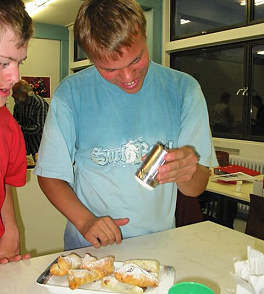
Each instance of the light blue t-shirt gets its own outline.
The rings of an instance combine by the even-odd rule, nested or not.
[[[200,156],[200,164],[207,166],[217,165],[209,125],[206,103],[199,85],[195,79],[188,75],[150,62],[149,68],[143,86],[140,91],[134,94],[128,94],[104,79],[93,66],[72,75],[63,80],[54,94],[46,121],[36,167],[34,173],[41,176],[65,180],[70,184],[83,204],[97,216],[110,216],[114,219],[119,218],[129,218],[130,222],[126,225],[121,227],[123,238],[127,238],[169,229],[174,226],[174,220],[177,192],[176,184],[168,184],[160,185],[150,192],[135,181],[134,175],[142,161],[142,156],[148,153],[157,141],[161,141],[170,148],[180,147],[186,145],[191,145],[195,147]],[[65,233],[65,250],[90,245],[76,229],[72,224],[68,222]]]

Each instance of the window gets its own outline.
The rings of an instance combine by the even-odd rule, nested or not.
[[[253,16],[253,20],[255,20],[264,19],[264,1],[262,0],[254,0]]]
[[[256,0],[252,1],[252,8],[250,5],[252,0],[220,0],[222,1],[214,0],[171,0],[171,34],[170,39],[173,40],[209,33],[232,28],[244,26],[249,24],[263,21],[264,17],[264,0]]]
[[[171,40],[175,40],[175,39],[214,31],[226,28],[242,25],[246,22],[246,5],[240,5],[240,1],[236,0],[202,0],[204,1],[196,0],[171,0],[171,12],[172,10],[171,19]]]
[[[255,42],[251,41],[232,44],[172,53],[171,56],[171,67],[188,73],[198,80],[201,86],[207,102],[211,127],[213,136],[231,138],[260,141],[264,141],[264,104],[263,106],[264,92],[263,80],[264,72],[264,39]]]
[[[77,43],[78,42],[74,41],[74,62],[78,61],[82,61],[83,60],[88,59],[87,55],[80,47]]]

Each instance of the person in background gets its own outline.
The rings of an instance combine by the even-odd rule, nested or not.
[[[251,120],[252,124],[251,123],[252,133],[254,135],[263,135],[264,133],[264,104],[263,104],[261,96],[257,95],[254,95],[252,98],[252,109],[254,105],[255,109],[256,107],[256,112],[255,119],[253,119]]]
[[[26,182],[26,153],[23,135],[18,124],[5,106],[6,100],[9,95],[13,85],[19,81],[19,66],[27,57],[28,42],[33,32],[32,21],[25,9],[24,3],[20,0],[1,0],[0,3],[0,213],[0,264],[4,264],[10,262],[29,258],[30,254],[20,255],[19,233],[14,210],[13,199],[11,186],[23,186]]]
[[[19,124],[23,133],[26,145],[27,155],[32,154],[33,159],[35,160],[35,155],[38,151],[42,135],[44,124],[47,114],[49,106],[47,102],[40,96],[35,94],[31,86],[26,80],[21,80],[12,87],[13,94],[11,95],[14,99],[15,103],[13,115],[16,120]]]
[[[146,40],[146,22],[142,9],[135,0],[86,0],[82,5],[77,16],[74,27],[75,39],[95,65],[67,77],[58,87],[52,100],[46,121],[35,170],[41,188],[51,203],[68,218],[64,238],[65,250],[92,245],[97,248],[115,243],[119,244],[123,239],[173,228],[175,224],[175,210],[177,194],[177,188],[186,195],[194,197],[200,195],[207,185],[209,174],[209,166],[217,164],[209,127],[207,107],[199,84],[191,76],[162,66],[150,61]],[[135,173],[142,162],[142,157],[148,153],[157,141],[163,142],[171,150],[165,156],[166,163],[159,168],[157,176],[160,185],[152,191],[145,189],[134,178]]]
[[[231,95],[227,92],[225,92],[221,94],[221,95],[219,103],[217,103],[214,107],[214,115],[213,119],[214,123],[214,131],[219,132],[230,132],[230,130],[233,124],[234,116],[231,112],[230,105],[230,99]]]

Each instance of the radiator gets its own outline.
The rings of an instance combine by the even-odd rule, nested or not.
[[[251,159],[243,158],[236,156],[230,156],[229,159],[230,164],[234,165],[238,165],[249,168],[256,171],[261,172],[259,173],[263,174],[264,168],[264,161],[262,160]]]
[[[264,172],[264,160],[260,160],[243,158],[236,156],[229,155],[229,160],[230,164],[234,165],[238,165],[249,168],[256,171],[260,172],[262,175]],[[250,206],[239,203],[238,204],[238,213],[243,214],[248,214],[249,208],[249,207]]]

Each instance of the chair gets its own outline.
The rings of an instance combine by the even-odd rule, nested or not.
[[[245,233],[254,237],[264,240],[264,197],[258,196],[254,194],[250,194],[250,200],[249,211],[246,228]]]
[[[178,190],[177,195],[176,211],[175,212],[176,227],[179,227],[199,222],[203,221],[203,218],[200,206],[198,201],[198,197],[193,197],[187,196],[183,194]]]
[[[226,166],[230,165],[229,160],[229,153],[224,151],[215,151],[219,166]]]
[[[219,207],[220,206],[219,202],[219,198],[218,196],[207,191],[203,191],[205,192],[199,196],[198,199],[200,205],[204,220],[209,220],[217,222],[216,209],[217,211],[217,204],[219,204],[218,206],[218,210],[220,210]],[[215,151],[219,166],[225,166],[230,165],[229,160],[229,153],[224,151]]]

